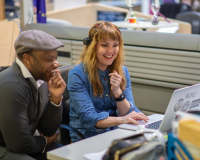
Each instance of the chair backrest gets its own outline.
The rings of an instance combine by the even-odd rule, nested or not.
[[[76,65],[67,65],[69,66],[65,66],[59,67],[60,72],[61,70],[61,75],[67,85],[68,79],[68,75],[69,71]],[[65,97],[63,98],[66,102],[69,98],[69,93],[67,89],[67,86],[63,95]]]
[[[62,102],[63,106],[62,123],[63,124],[69,125],[69,114],[70,110],[69,97],[69,93],[67,87],[66,88],[63,94],[63,100]],[[71,141],[70,134],[69,136],[69,131],[65,129],[60,128],[60,138],[61,144],[69,144]],[[67,85],[68,79],[68,75],[69,71],[76,65],[67,65],[69,66],[64,66],[59,68],[61,72],[61,75]]]
[[[176,19],[182,21],[189,22],[191,24],[192,28],[192,34],[200,34],[200,13],[195,11],[190,11],[186,12],[180,13],[176,15]]]
[[[161,5],[160,13],[162,13],[165,17],[175,19],[175,16],[179,13],[189,11],[191,11],[191,7],[183,3],[163,3],[165,4]]]

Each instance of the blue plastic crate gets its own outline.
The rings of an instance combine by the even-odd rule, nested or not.
[[[167,145],[168,157],[169,160],[178,160],[175,154],[175,151],[177,151],[182,159],[182,160],[186,160],[184,157],[184,155],[187,157],[187,160],[193,160],[194,160],[190,154],[185,147],[177,137],[174,137],[172,133],[169,133],[168,136],[168,141]],[[179,146],[184,153],[184,154],[183,156],[182,152],[176,147]]]

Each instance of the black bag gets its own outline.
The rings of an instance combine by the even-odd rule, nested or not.
[[[156,136],[152,136],[154,137],[150,139],[146,138],[145,134],[149,132],[147,131],[148,132],[139,133],[129,137],[113,141],[106,154],[104,155],[103,160],[158,160],[160,159],[167,160],[167,156],[165,148],[165,143],[164,145],[162,140],[161,142],[158,137],[157,139]]]

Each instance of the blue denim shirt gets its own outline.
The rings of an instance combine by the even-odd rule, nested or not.
[[[109,70],[107,69],[104,71],[99,70],[99,77],[104,89],[104,93],[102,97],[99,96],[95,97],[93,95],[93,90],[90,82],[88,78],[88,72],[84,71],[84,67],[82,63],[80,63],[71,70],[68,75],[68,84],[67,86],[69,91],[70,103],[70,121],[69,125],[74,128],[78,129],[85,137],[90,137],[116,128],[118,127],[100,128],[95,127],[97,121],[108,118],[110,116],[118,116],[117,106],[114,97],[110,97],[110,93],[109,91],[110,85],[110,81]],[[130,104],[130,108],[127,114],[133,111],[140,112],[138,108],[135,106],[131,88],[131,84],[130,77],[128,70],[124,65],[123,68],[127,83],[124,91],[126,99]],[[78,136],[72,132],[70,132],[71,140],[74,142],[80,140]]]

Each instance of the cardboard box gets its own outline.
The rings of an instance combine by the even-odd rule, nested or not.
[[[15,21],[11,21],[3,20],[4,21],[0,21],[0,67],[6,67],[12,65],[12,62],[14,62],[16,58],[16,53],[14,47],[14,43],[20,33],[20,29],[16,22]]]
[[[195,160],[200,160],[200,123],[192,119],[188,118],[183,118],[179,120],[178,135],[178,137],[185,146],[191,155]]]

